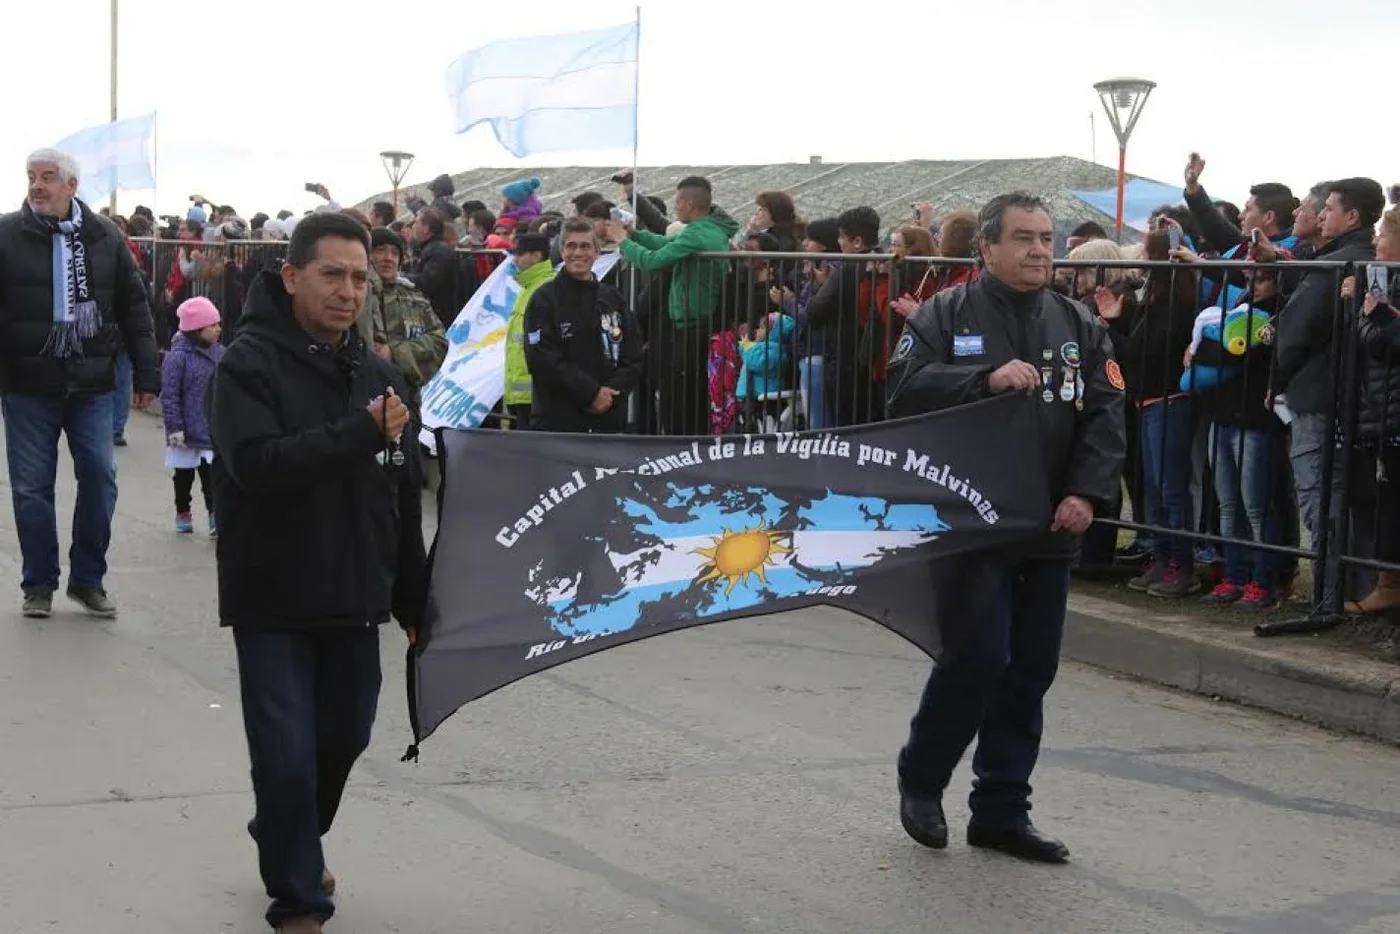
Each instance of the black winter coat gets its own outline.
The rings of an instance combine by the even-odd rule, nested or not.
[[[1400,436],[1400,315],[1396,309],[1400,304],[1400,281],[1392,289],[1387,303],[1378,305],[1370,315],[1361,314],[1359,325],[1359,339],[1362,352],[1362,390],[1358,420],[1357,439],[1363,442],[1373,442]],[[1392,269],[1392,277],[1400,271]]]
[[[1065,496],[1078,495],[1090,501],[1102,515],[1117,503],[1126,447],[1123,379],[1113,356],[1108,331],[1084,305],[1046,289],[1019,294],[989,275],[974,282],[940,292],[911,315],[889,364],[887,380],[890,417],[906,417],[990,398],[989,377],[994,370],[1015,359],[1053,370],[1049,388],[1055,395],[1040,405],[1040,441],[1054,509]],[[1079,546],[1077,536],[1050,532],[1026,548],[1027,557],[1052,558],[1073,556]],[[1059,396],[1067,364],[1077,361],[1084,382],[1083,409]]]
[[[214,451],[215,510],[220,522],[217,556],[220,621],[223,626],[293,629],[380,624],[393,614],[404,627],[421,625],[427,593],[426,557],[422,535],[421,468],[413,423],[402,433],[403,466],[395,466],[385,453],[385,441],[366,407],[390,388],[406,400],[410,397],[395,368],[369,352],[355,329],[348,331],[338,349],[314,339],[295,321],[280,276],[266,271],[253,284],[243,314],[240,335],[226,350],[214,378],[209,403]]]
[[[1323,413],[1327,408],[1333,376],[1332,346],[1336,315],[1339,311],[1340,276],[1332,269],[1305,273],[1278,317],[1276,327],[1275,360],[1272,389],[1275,394],[1286,394],[1287,408],[1298,413]],[[1375,259],[1371,229],[1358,229],[1336,238],[1318,250],[1315,260],[1334,262],[1362,262]]]
[[[461,307],[458,297],[458,272],[456,249],[444,241],[437,240],[422,247],[413,270],[409,277],[429,301],[434,311],[445,328],[451,328]]]
[[[1184,367],[1184,355],[1190,344],[1196,309],[1167,298],[1146,303],[1139,309],[1132,329],[1126,339],[1114,341],[1130,396],[1138,402],[1163,398],[1181,394],[1180,382]],[[1261,400],[1266,387],[1260,386]]]
[[[124,237],[114,224],[79,201],[83,218],[81,235],[86,251],[91,295],[98,308],[102,326],[95,336],[83,342],[82,354],[60,359],[43,354],[53,322],[52,256],[53,238],[26,204],[22,210],[0,217],[0,391],[51,397],[94,397],[112,392],[116,385],[116,357],[124,347],[133,361],[133,390],[152,394],[160,392],[156,347],[146,288]]]
[[[640,379],[644,358],[641,338],[636,319],[617,290],[596,280],[582,281],[562,272],[533,293],[525,312],[525,356],[533,384],[531,427],[536,430],[566,432],[620,432],[626,427],[627,397]],[[600,416],[587,412],[603,385],[619,392],[610,409]],[[603,316],[616,323],[616,337],[604,335]]]

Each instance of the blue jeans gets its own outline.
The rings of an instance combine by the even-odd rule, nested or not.
[[[1153,492],[1148,498],[1152,512],[1148,524],[1167,529],[1189,531],[1192,517],[1190,488],[1191,452],[1193,430],[1192,409],[1188,398],[1182,397],[1141,406],[1141,451],[1144,485]],[[1177,565],[1186,570],[1194,566],[1192,542],[1189,537],[1160,534],[1154,536],[1154,555],[1159,562]]]
[[[965,599],[945,601],[941,623],[945,633],[956,628],[958,636],[935,665],[911,724],[909,739],[899,756],[898,769],[902,790],[924,796],[941,796],[959,760],[975,736],[979,742],[973,759],[974,787],[969,801],[976,821],[984,826],[1007,828],[1020,824],[1029,810],[1030,776],[1038,758],[1043,725],[1043,698],[1056,676],[1070,580],[1070,561],[1026,561],[1013,565],[998,558],[979,559],[959,576]]]
[[[1279,517],[1274,513],[1274,472],[1285,468],[1271,457],[1275,444],[1271,432],[1215,424],[1212,433],[1211,451],[1221,536],[1236,541],[1278,545],[1280,541]],[[1278,557],[1270,552],[1248,549],[1238,544],[1227,544],[1224,548],[1226,575],[1230,582],[1241,586],[1253,582],[1272,590],[1277,582]]]
[[[131,358],[124,352],[119,352],[116,359],[116,387],[111,395],[112,403],[112,428],[114,438],[123,437],[130,413],[133,394],[133,368]]]
[[[14,513],[22,557],[22,589],[27,593],[57,591],[60,573],[55,503],[55,487],[60,433],[66,433],[77,482],[77,493],[72,522],[69,586],[75,589],[101,589],[107,569],[106,557],[117,496],[117,483],[109,396],[64,399],[8,394],[1,400]]]
[[[824,406],[824,358],[821,354],[802,358],[799,362],[799,383],[806,403],[805,424],[807,430],[817,430],[826,428],[832,420],[827,417]]]
[[[352,767],[369,742],[381,684],[378,626],[364,626],[302,631],[274,631],[238,627],[234,629],[244,722],[250,757],[260,872],[271,904],[265,916],[272,927],[300,918],[328,919],[335,907],[320,887],[325,863],[320,839],[331,827]]]

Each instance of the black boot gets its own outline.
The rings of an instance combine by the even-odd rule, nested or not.
[[[946,849],[948,841],[948,829],[941,802],[941,798],[916,795],[901,790],[900,801],[900,813],[901,823],[907,834],[917,842],[927,847],[935,849]]]
[[[1007,828],[981,826],[975,820],[968,825],[967,841],[970,846],[995,850],[1029,861],[1047,863],[1065,863],[1069,857],[1069,850],[1062,842],[1041,833],[1027,820]]]

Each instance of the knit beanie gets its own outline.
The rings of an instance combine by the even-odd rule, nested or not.
[[[399,234],[386,227],[376,227],[371,232],[371,244],[372,250],[385,246],[392,246],[398,249],[401,257],[407,256],[407,248],[404,240]]]
[[[455,185],[447,174],[442,174],[435,178],[426,186],[429,192],[435,196],[444,198],[449,197],[454,194]]]
[[[179,305],[176,312],[179,323],[179,329],[183,332],[197,332],[203,328],[220,323],[220,314],[217,308],[207,297],[193,297],[186,300]]]
[[[526,200],[540,188],[541,180],[537,177],[514,181],[502,187],[501,192],[502,196],[517,205],[524,204]]]

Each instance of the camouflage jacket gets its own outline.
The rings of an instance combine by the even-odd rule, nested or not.
[[[393,362],[416,393],[437,371],[446,356],[447,340],[444,328],[422,292],[402,278],[391,282],[383,282],[377,311],[373,321],[373,341],[376,346],[386,345],[391,353]]]

